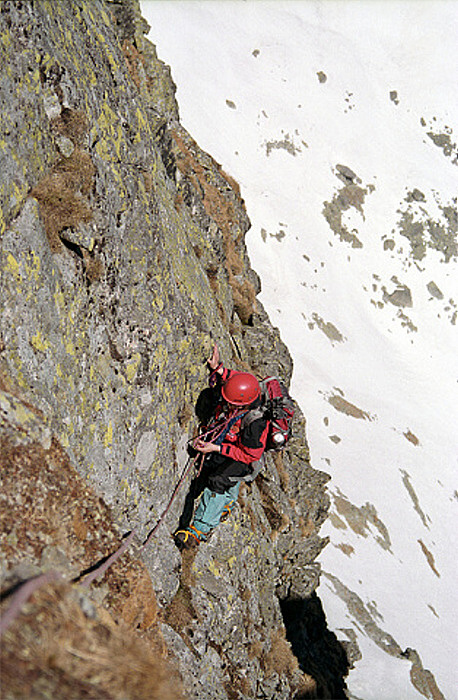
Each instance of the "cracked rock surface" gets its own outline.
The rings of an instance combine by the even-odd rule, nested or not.
[[[325,543],[318,533],[330,506],[325,486],[329,476],[311,467],[302,412],[296,411],[293,441],[285,452],[268,456],[266,469],[252,485],[243,486],[237,508],[206,545],[182,557],[172,541],[192,475],[188,474],[169,509],[170,500],[186,466],[186,443],[196,426],[195,401],[207,382],[204,361],[216,341],[226,364],[262,376],[279,373],[288,382],[293,367],[289,353],[256,297],[261,287],[246,254],[244,236],[250,224],[238,186],[181,126],[170,72],[147,39],[137,0],[40,1],[3,3],[0,12],[2,76],[0,82],[1,125],[0,250],[0,428],[3,486],[0,499],[3,592],[2,612],[8,609],[16,585],[48,571],[58,572],[60,578],[35,592],[5,632],[2,663],[4,698],[51,697],[58,686],[69,697],[193,698],[198,699],[345,697],[342,664],[334,653],[324,654],[319,671],[293,652],[281,607],[286,600],[309,601],[319,583],[320,567],[316,560]],[[83,576],[115,551],[135,528],[134,545],[94,585],[81,591]],[[140,547],[159,522],[146,549]]]

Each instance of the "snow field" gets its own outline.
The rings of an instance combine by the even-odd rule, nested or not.
[[[324,570],[357,594],[379,628],[394,638],[401,648],[415,648],[447,699],[455,697],[456,582],[458,571],[452,544],[457,527],[456,509],[458,340],[456,326],[451,323],[458,296],[456,257],[446,264],[442,253],[428,248],[424,259],[412,259],[410,241],[398,230],[403,211],[413,212],[416,220],[446,222],[441,208],[457,198],[458,169],[427,135],[430,130],[458,135],[458,48],[458,10],[452,2],[223,2],[142,2],[160,58],[172,66],[183,125],[240,185],[252,225],[247,237],[250,258],[262,281],[261,300],[295,360],[292,391],[305,413],[313,465],[331,474],[332,512],[345,524],[338,528],[329,519],[321,532],[332,540],[319,557]],[[347,679],[351,692],[365,700],[395,700],[420,696],[409,681],[410,663],[380,649],[337,594],[331,580],[324,577],[319,590],[331,629],[354,628],[363,656]],[[334,202],[346,184],[338,176],[337,164],[352,169],[364,198],[341,212],[340,223],[363,244],[356,249],[333,232],[323,214],[325,202]],[[365,534],[357,534],[337,507],[339,497],[349,501]],[[338,395],[368,415],[359,419],[338,411],[328,401]],[[412,307],[397,307],[384,298],[405,285],[412,294]],[[426,286],[434,280],[444,299],[433,298]],[[385,527],[392,545],[385,550],[379,542]],[[418,189],[424,200],[407,203],[406,196]],[[380,527],[368,520],[366,504],[375,511]],[[342,338],[329,337],[330,322]],[[383,249],[386,239],[394,240],[393,249]]]

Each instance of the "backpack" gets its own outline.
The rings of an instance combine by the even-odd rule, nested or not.
[[[292,431],[291,426],[295,410],[294,403],[290,396],[286,387],[282,381],[276,377],[268,377],[260,381],[261,391],[261,405],[257,408],[251,410],[242,418],[242,428],[248,425],[259,418],[266,418],[269,422],[269,431],[266,446],[266,451],[271,450],[279,450],[285,447],[291,436]]]

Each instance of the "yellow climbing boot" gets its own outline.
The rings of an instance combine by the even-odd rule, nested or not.
[[[183,530],[178,530],[174,535],[174,539],[176,544],[179,549],[188,549],[199,546],[200,542],[205,542],[207,538],[205,534],[198,530],[192,524]]]
[[[225,522],[229,517],[230,516],[235,505],[235,500],[232,500],[225,506],[223,510],[221,515],[220,522]]]

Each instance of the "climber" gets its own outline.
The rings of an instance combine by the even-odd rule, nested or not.
[[[206,361],[211,372],[209,382],[213,394],[216,398],[213,416],[205,430],[193,443],[194,450],[203,456],[205,472],[205,486],[191,524],[175,533],[174,538],[177,545],[180,549],[192,547],[206,541],[209,535],[219,523],[222,517],[229,515],[237,499],[241,480],[250,480],[253,473],[253,463],[259,463],[265,450],[268,432],[268,419],[261,415],[244,426],[243,418],[246,414],[259,406],[261,401],[261,388],[257,379],[252,374],[226,369],[220,359],[219,348],[215,344],[211,357]]]

